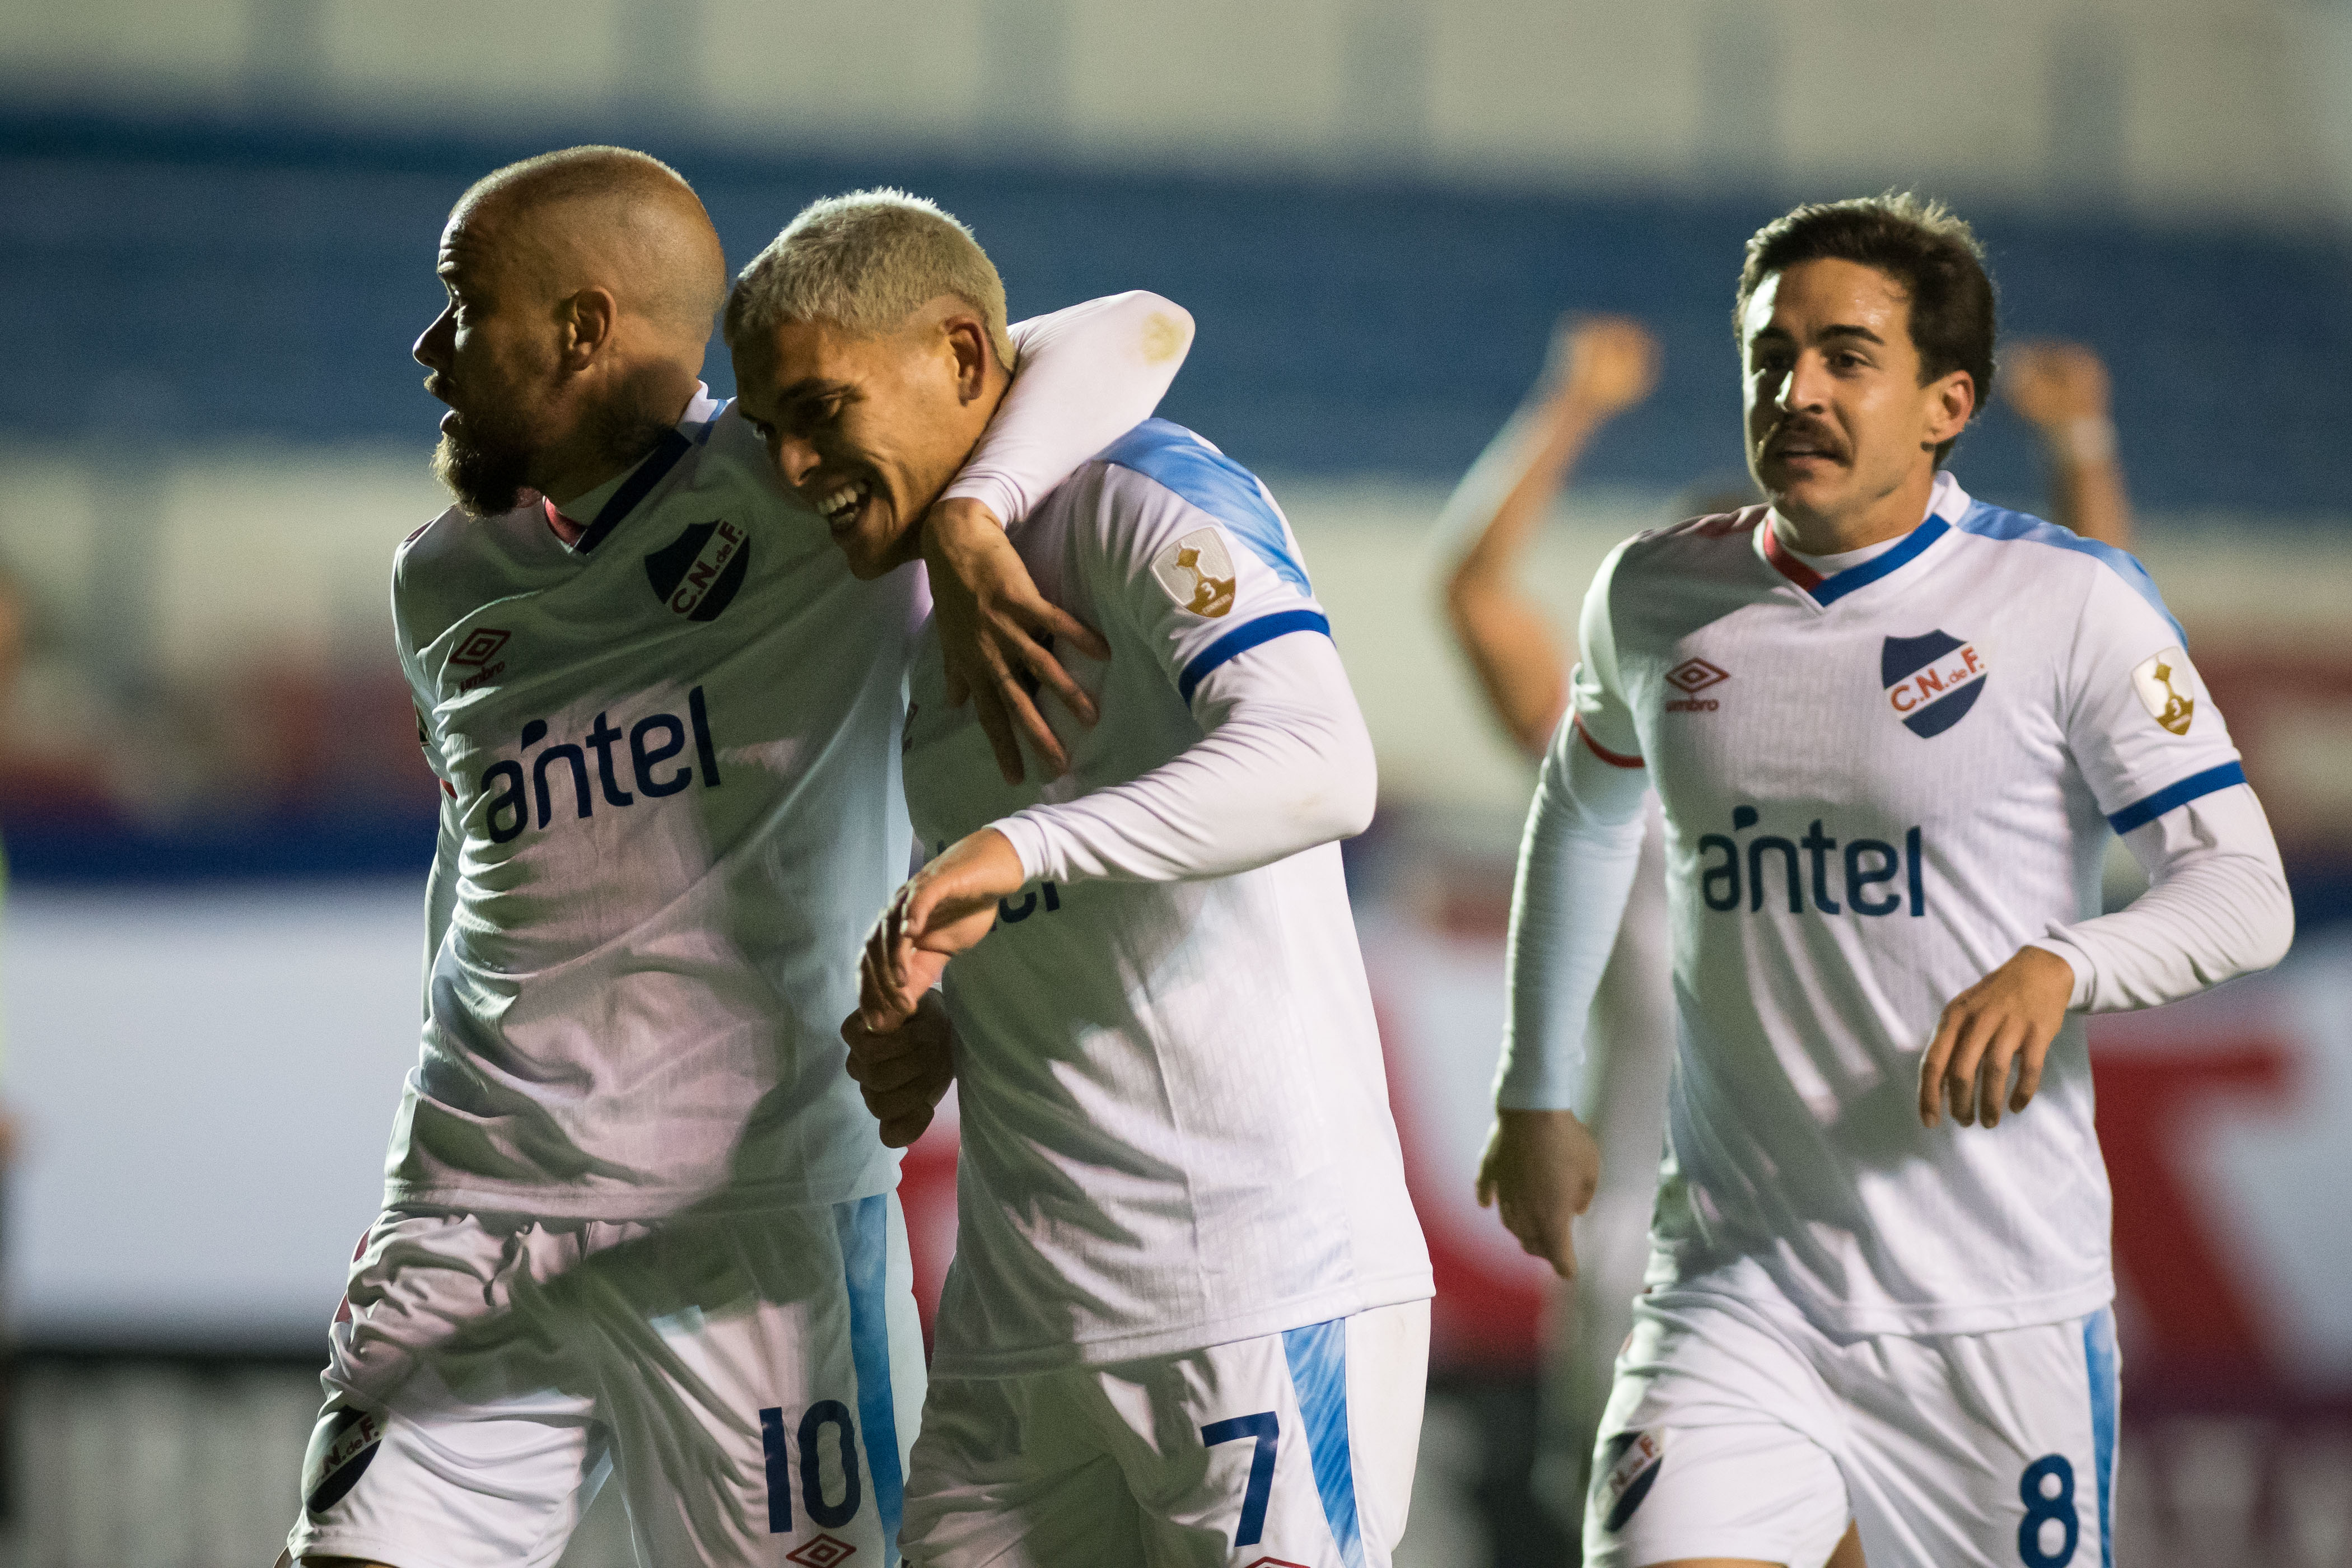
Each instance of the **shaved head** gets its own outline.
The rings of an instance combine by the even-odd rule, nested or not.
[[[552,299],[594,285],[611,289],[624,308],[699,345],[706,342],[727,289],[725,258],[718,236],[700,200],[677,171],[647,154],[625,148],[590,145],[545,153],[499,169],[470,186],[452,214],[452,225],[482,229],[508,265],[520,268]]]
[[[508,510],[535,491],[560,504],[615,477],[656,447],[690,404],[727,279],[723,251],[703,205],[677,173],[647,154],[612,146],[581,146],[541,155],[496,170],[464,193],[442,233],[436,271],[448,294],[447,307],[417,341],[414,355],[432,372],[426,389],[448,405],[435,468],[467,509],[481,514]]]

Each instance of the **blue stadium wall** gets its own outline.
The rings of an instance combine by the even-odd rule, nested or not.
[[[672,161],[698,184],[739,265],[808,198],[884,182],[929,194],[971,223],[1003,270],[1017,315],[1128,287],[1152,287],[1192,309],[1200,342],[1166,409],[1256,467],[1282,474],[1386,473],[1433,479],[1458,473],[1515,403],[1539,364],[1549,323],[1563,307],[1632,311],[1657,325],[1668,353],[1660,394],[1606,434],[1588,461],[1587,479],[1669,490],[1739,467],[1727,304],[1743,239],[1779,205],[1764,200],[1532,195],[1413,185],[1177,176],[950,161],[935,155],[794,158],[594,124],[579,139],[627,140]],[[0,383],[0,437],[68,441],[133,419],[164,443],[248,437],[429,442],[436,416],[406,347],[438,308],[433,245],[451,201],[480,173],[563,139],[421,138],[304,124],[0,112],[0,331],[12,373]],[[2108,216],[2065,216],[1971,211],[1992,258],[2008,335],[2061,334],[2091,342],[2113,365],[2124,453],[2137,497],[2148,510],[2308,516],[2342,511],[2336,455],[2352,407],[2352,248],[2342,237],[2154,228]],[[2027,432],[1998,412],[1968,437],[1955,465],[1978,494],[2031,506],[2038,488]],[[732,378],[716,353],[709,373],[722,393]]]

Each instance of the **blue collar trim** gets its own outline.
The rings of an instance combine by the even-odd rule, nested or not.
[[[680,431],[673,427],[623,486],[607,501],[573,549],[583,554],[593,552],[670,471],[695,444]]]
[[[1823,608],[1848,595],[1903,568],[1951,530],[1949,525],[1941,516],[1931,516],[1898,544],[1870,561],[1824,578],[1811,590],[1811,597]]]

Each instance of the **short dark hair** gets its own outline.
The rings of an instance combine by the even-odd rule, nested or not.
[[[1839,258],[1875,268],[1901,286],[1909,297],[1909,334],[1921,361],[1921,385],[1956,371],[1967,372],[1975,385],[1972,416],[1990,401],[1995,370],[1996,313],[1994,286],[1985,268],[1982,248],[1969,225],[1941,204],[1907,192],[1891,192],[1879,196],[1801,205],[1760,228],[1748,242],[1735,304],[1735,336],[1743,333],[1745,308],[1766,279],[1806,260]],[[1948,440],[1936,450],[1940,466],[1954,443]]]

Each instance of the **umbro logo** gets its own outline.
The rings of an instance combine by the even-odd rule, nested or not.
[[[856,1553],[856,1547],[827,1533],[821,1533],[813,1540],[785,1554],[785,1560],[806,1568],[834,1568]]]
[[[1664,676],[1665,680],[1686,695],[1691,695],[1730,679],[1727,672],[1702,658],[1694,657],[1676,666]]]
[[[459,692],[469,691],[490,681],[505,671],[506,662],[498,656],[511,637],[508,630],[478,626],[467,633],[448,657],[448,665],[473,668],[476,672],[459,683]]]
[[[1728,672],[1703,658],[1694,657],[1671,668],[1663,678],[1668,684],[1683,693],[1682,699],[1668,700],[1664,705],[1666,711],[1715,711],[1720,706],[1717,699],[1700,698],[1696,695],[1730,679]]]

